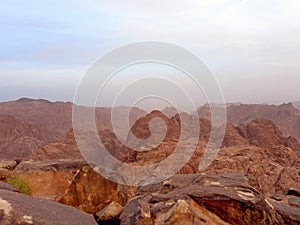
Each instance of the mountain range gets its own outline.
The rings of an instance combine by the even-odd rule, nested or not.
[[[210,117],[210,108],[206,105],[198,108],[197,113],[188,113],[170,107],[160,111],[155,110],[148,113],[142,109],[125,107],[109,108],[99,107],[95,109],[95,121],[99,137],[108,152],[119,160],[133,166],[152,165],[166,159],[179,148],[185,151],[164,168],[178,174],[168,180],[153,186],[147,186],[139,188],[119,185],[97,174],[86,162],[77,145],[72,126],[72,102],[53,102],[23,98],[19,100],[0,103],[0,180],[8,182],[15,177],[20,177],[30,184],[32,196],[48,198],[64,204],[73,206],[83,211],[94,215],[100,224],[140,224],[140,219],[148,224],[153,224],[149,218],[164,224],[179,224],[182,218],[186,219],[186,224],[194,224],[195,219],[213,224],[250,224],[254,216],[256,224],[299,224],[300,220],[299,190],[300,178],[300,152],[299,135],[300,111],[291,103],[279,105],[253,104],[227,104],[227,121],[225,134],[220,150],[215,159],[206,169],[199,171],[200,162],[205,153],[212,128]],[[120,125],[125,119],[130,110],[129,131]],[[118,112],[112,125],[111,114],[113,110]],[[164,171],[157,167],[152,172],[158,175]],[[126,137],[123,141],[119,139],[116,130]],[[184,159],[188,162],[181,168],[177,168]],[[263,215],[256,217],[262,211]],[[200,133],[196,132],[200,126]],[[146,214],[138,210],[145,210]]]

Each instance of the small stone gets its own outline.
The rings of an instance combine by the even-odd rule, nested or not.
[[[118,219],[121,214],[123,210],[123,207],[119,204],[115,202],[111,202],[111,203],[96,214],[97,218],[98,217],[97,221],[107,221],[115,219]]]

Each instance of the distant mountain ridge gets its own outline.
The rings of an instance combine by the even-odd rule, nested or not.
[[[32,153],[44,145],[52,143],[65,138],[72,128],[72,110],[73,104],[69,102],[52,102],[42,99],[36,99],[22,98],[18,100],[0,103],[0,124],[2,135],[0,143],[0,159],[11,159],[27,157]],[[111,108],[97,107],[95,117],[97,126],[99,130],[112,129],[111,119]],[[146,112],[137,108],[132,108],[130,111],[130,121],[131,126],[140,116],[146,115]],[[118,107],[114,109],[119,113],[115,119],[117,121],[124,120],[124,115],[129,111],[128,107]],[[127,131],[117,127],[120,133],[127,133]]]
[[[27,98],[23,98],[16,101],[4,102],[0,103],[0,114],[2,117],[0,126],[2,126],[2,137],[0,145],[1,158],[6,158],[23,157],[31,155],[36,150],[53,142],[53,146],[46,149],[55,149],[55,143],[66,139],[70,140],[70,131],[72,128],[72,108],[73,104],[69,102],[52,102],[43,99],[35,100]],[[300,140],[300,111],[294,107],[292,103],[278,105],[254,104],[250,105],[246,104],[237,103],[235,104],[227,104],[228,122],[236,126],[247,123],[260,118],[273,121],[283,133],[284,136],[292,136]],[[113,130],[110,118],[111,108],[96,108],[96,120],[97,126],[103,136],[108,135],[106,141],[108,145],[112,145],[110,140]],[[138,108],[133,108],[131,112],[130,123],[131,128],[135,124],[138,119],[146,115],[146,112]],[[177,113],[189,115],[169,106],[161,112],[170,119]],[[208,106],[203,106],[198,109],[200,117],[209,119],[210,115],[210,111]],[[124,120],[123,114],[129,110],[125,107],[118,107],[114,109],[120,113],[115,119],[118,126],[118,121]],[[117,127],[120,132],[127,135],[127,130]],[[209,132],[202,127],[201,132],[208,136]],[[76,146],[76,143],[67,141],[67,143],[73,143],[72,146]],[[27,147],[21,148],[22,143]],[[173,119],[173,124],[177,121]],[[34,133],[30,129],[36,130]],[[239,139],[239,142],[245,140]],[[18,129],[18,132],[13,131]],[[76,158],[81,157],[77,155]]]
[[[278,106],[277,105],[259,104],[248,104],[232,105],[227,108],[227,121],[234,124],[234,125],[245,124],[255,119],[260,118],[269,120],[273,121],[286,136],[292,136],[296,138],[300,141],[300,111],[294,107],[292,103],[288,103],[286,104],[282,104]],[[210,108],[207,106],[203,106],[198,108],[198,113],[200,117],[210,119]]]

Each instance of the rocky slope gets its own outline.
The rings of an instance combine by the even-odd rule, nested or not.
[[[70,130],[65,137],[55,142],[48,144],[45,145],[35,151],[26,158],[32,160],[37,161],[47,160],[64,159],[79,159],[83,160],[83,158],[77,146],[74,135],[72,130]]]
[[[41,128],[45,128],[54,139],[63,138],[66,134],[72,127],[72,110],[73,104],[69,102],[51,102],[47,100],[41,99],[36,100],[27,98],[22,98],[16,101],[4,102],[0,103],[0,109],[1,115],[9,115],[14,117],[19,120],[28,124],[33,124]],[[95,110],[95,117],[97,125],[99,130],[107,128],[111,128],[111,108],[97,107]],[[114,107],[117,116],[113,119],[115,119],[117,125],[119,120],[124,120],[124,115],[130,110],[130,124],[132,125],[137,118],[146,114],[144,111],[134,107],[133,108],[123,107]]]
[[[84,160],[84,159],[76,143],[76,142],[72,128],[65,137],[53,143],[48,144],[43,146],[34,152],[25,159],[30,160],[37,161],[48,160],[59,160],[63,159],[80,160]],[[117,156],[118,150],[120,150],[123,146],[114,133],[109,129],[99,130],[99,136],[103,144],[109,152],[113,155]]]
[[[231,124],[227,125],[226,131],[222,147],[216,159],[210,167],[204,172],[211,173],[225,173],[232,172],[250,174],[257,178],[264,194],[271,195],[277,193],[283,193],[287,188],[299,186],[300,180],[300,160],[300,145],[296,139],[292,137],[285,137],[275,124],[269,120],[261,119],[256,119],[244,125],[235,126]],[[190,115],[185,114],[189,119],[190,123],[181,125],[177,117],[168,118],[162,114],[154,111],[138,121],[132,128],[133,135],[142,139],[150,136],[149,121],[155,117],[160,117],[165,123],[167,127],[166,135],[161,144],[149,151],[142,152],[134,150],[124,146],[120,149],[119,159],[133,165],[147,165],[156,163],[161,161],[167,157],[173,152],[177,145],[180,134],[180,125],[189,129],[189,136],[193,136],[193,126],[195,117]],[[208,140],[211,127],[210,122],[204,119],[200,119],[201,131],[197,148],[188,163],[177,173],[197,173],[200,160],[204,152]],[[135,142],[135,149],[151,149],[151,145],[147,143],[142,144]],[[156,128],[157,134],[153,134],[153,141],[161,137],[161,130],[156,123]],[[131,144],[131,135],[126,142]],[[174,162],[175,165],[179,162]],[[189,139],[186,139],[187,143]]]
[[[21,159],[29,155],[33,152],[38,148],[54,140],[45,129],[41,129],[37,126],[25,123],[19,120],[14,117],[5,115],[0,115],[0,158],[5,160],[10,159]]]
[[[1,130],[0,151],[0,159],[14,159],[18,158],[22,159],[39,148],[45,145],[58,141],[66,150],[66,154],[71,152],[69,148],[73,148],[70,138],[70,131],[72,127],[72,110],[73,104],[68,102],[52,102],[45,100],[36,100],[25,98],[24,98],[14,101],[0,103],[0,126]],[[112,108],[106,108],[98,107],[95,111],[95,116],[97,128],[101,131],[109,129],[112,130],[111,117]],[[117,126],[125,117],[130,110],[129,118],[130,122],[128,123],[131,125],[141,116],[147,114],[142,110],[135,108],[130,109],[127,107],[115,107],[116,115],[114,119]],[[51,148],[54,152],[48,151],[54,156],[48,156],[58,158],[60,155],[55,155],[60,144],[54,144],[49,146],[45,146],[45,148]],[[121,135],[127,134],[128,130],[122,127],[116,127]]]
[[[50,135],[55,139],[63,137],[72,125],[71,121],[72,103],[56,102],[52,102],[42,99],[36,100],[25,98],[23,98],[16,101],[13,101],[0,103],[0,111],[2,115],[8,115],[13,116],[19,120],[28,124],[32,124],[43,129],[47,130]]]

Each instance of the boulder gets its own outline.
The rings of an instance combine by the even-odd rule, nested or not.
[[[124,208],[123,212],[120,217],[120,224],[125,225],[143,224],[150,225],[158,224],[163,225],[192,225],[196,224],[223,225],[246,225],[251,224],[255,225],[300,224],[298,200],[289,198],[289,202],[267,198],[258,191],[259,186],[256,180],[251,175],[233,174],[212,175],[200,174],[194,174],[186,175],[178,174],[163,182],[139,188],[137,197],[131,200]]]
[[[74,206],[84,211],[95,215],[98,212],[113,201],[123,206],[127,201],[127,193],[125,187],[113,182],[106,179],[97,173],[90,166],[86,165],[79,169],[64,194],[58,201],[65,204]]]
[[[110,224],[115,223],[119,223],[119,217],[121,214],[123,210],[123,207],[119,204],[115,202],[111,202],[111,203],[96,214],[96,216],[98,219],[96,220],[102,224],[105,223]]]
[[[2,169],[13,170],[17,165],[18,164],[17,161],[12,160],[10,161],[1,161],[0,164],[0,169]]]
[[[127,200],[127,192],[123,186],[108,180],[104,178],[93,170],[93,168],[84,161],[66,160],[50,160],[48,161],[28,161],[20,163],[13,172],[13,176],[22,178],[30,186],[31,190],[30,195],[40,197],[48,198],[64,204],[73,206],[81,210],[94,215],[108,205],[113,201],[116,202],[123,206]]]
[[[27,196],[20,193],[15,189],[9,185],[4,183],[0,182],[0,225],[25,225],[29,224],[42,225],[64,225],[68,224],[79,225],[85,224],[86,225],[96,225],[97,223],[91,215],[85,213],[78,210],[73,207],[63,205],[47,199]]]
[[[291,196],[280,196],[282,197],[272,198],[268,198],[268,200],[272,205],[276,211],[278,219],[281,221],[281,224],[297,225],[300,224],[300,199],[299,197]]]

